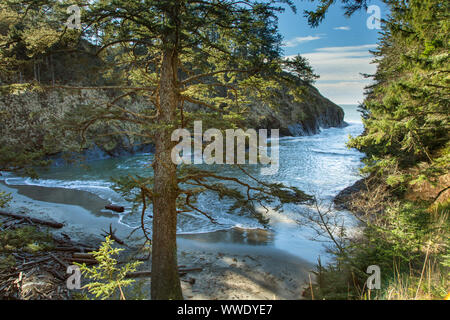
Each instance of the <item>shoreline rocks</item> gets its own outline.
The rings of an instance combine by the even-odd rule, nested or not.
[[[355,195],[361,191],[367,191],[366,179],[361,179],[357,181],[352,185],[344,189],[337,194],[333,200],[335,207],[336,208],[340,210],[345,210],[352,211],[352,209],[349,204],[349,203]]]
[[[277,107],[275,108],[263,103],[251,107],[251,113],[248,122],[250,126],[256,129],[280,129],[280,136],[307,136],[320,133],[321,128],[340,127],[344,127],[347,125],[344,121],[344,112],[342,108],[320,94],[320,93],[315,87],[308,85],[304,85],[305,91],[304,96],[302,101],[295,100],[293,96],[284,91],[278,92],[278,97],[271,103]]]

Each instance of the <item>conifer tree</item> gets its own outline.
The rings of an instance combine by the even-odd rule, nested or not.
[[[102,30],[100,52],[110,59],[111,70],[119,71],[121,84],[115,88],[125,92],[106,106],[89,107],[81,112],[84,116],[73,121],[75,127],[82,123],[84,128],[97,121],[129,121],[139,124],[143,130],[138,134],[147,138],[155,144],[155,154],[152,166],[154,175],[150,178],[134,177],[120,181],[122,192],[128,195],[134,190],[139,189],[136,199],[143,203],[142,216],[149,205],[153,207],[152,262],[152,299],[181,299],[182,295],[177,268],[176,228],[178,212],[196,211],[214,221],[214,215],[198,208],[195,203],[196,198],[205,191],[215,192],[222,198],[227,197],[235,200],[234,209],[254,211],[255,202],[265,203],[273,201],[300,203],[311,199],[297,188],[288,188],[282,185],[258,181],[243,168],[239,167],[253,183],[247,183],[236,178],[189,166],[179,168],[172,162],[171,155],[174,144],[170,137],[175,128],[191,128],[194,120],[202,120],[206,124],[221,129],[238,126],[242,121],[246,103],[254,90],[270,96],[270,87],[276,86],[273,78],[288,78],[282,71],[283,63],[280,53],[280,38],[276,30],[276,13],[283,11],[282,5],[292,6],[291,1],[215,1],[181,0],[151,1],[99,0],[86,7],[84,18],[86,35],[96,29]],[[131,95],[142,95],[148,101],[148,108],[138,114],[120,105],[119,101]],[[237,185],[233,187],[225,185],[222,181]]]
[[[367,75],[374,78],[374,83],[368,87],[365,101],[361,107],[364,115],[365,134],[351,140],[349,145],[367,153],[365,171],[376,173],[392,172],[391,168],[405,169],[413,167],[422,162],[427,163],[426,170],[419,169],[417,174],[413,177],[392,176],[386,175],[388,184],[404,183],[416,179],[428,178],[448,172],[449,115],[450,107],[448,74],[449,70],[449,39],[450,3],[442,0],[412,0],[408,1],[394,0],[384,1],[389,9],[389,14],[382,22],[382,34],[378,49],[373,52],[377,66],[376,75]],[[317,26],[324,18],[329,7],[340,1],[332,0],[321,0],[317,10],[304,12],[312,26]],[[371,1],[357,0],[350,1],[342,0],[348,16],[358,10],[365,8]]]
[[[258,214],[254,206],[272,204],[279,210],[282,203],[303,203],[311,198],[296,188],[257,179],[241,166],[236,167],[246,175],[248,181],[191,166],[177,166],[172,163],[171,155],[175,142],[171,141],[171,133],[178,128],[192,128],[194,120],[202,120],[205,126],[223,129],[243,127],[248,105],[256,100],[271,102],[276,98],[276,89],[285,88],[295,97],[299,97],[304,86],[314,81],[316,77],[308,63],[301,56],[286,62],[281,55],[281,38],[277,31],[277,14],[287,7],[294,9],[290,0],[267,1],[201,0],[98,0],[94,1],[8,0],[5,12],[13,17],[2,31],[2,45],[0,53],[4,58],[1,73],[5,91],[27,88],[60,88],[69,94],[74,90],[104,90],[113,98],[107,103],[76,106],[68,116],[64,129],[79,131],[83,139],[90,133],[88,128],[100,122],[114,126],[119,123],[132,123],[135,135],[143,142],[155,143],[155,153],[151,174],[117,179],[118,190],[141,205],[143,218],[148,207],[153,209],[152,248],[152,299],[181,299],[182,295],[177,267],[176,236],[177,215],[182,212],[195,211],[214,222],[214,214],[199,208],[195,201],[203,192],[214,192],[220,197],[235,200],[229,210],[239,210]],[[56,74],[56,81],[29,68],[57,52],[81,51],[94,51],[99,60],[99,77],[108,82],[71,83]],[[67,29],[63,24],[67,18],[65,8],[75,3],[82,8],[82,32]],[[13,161],[17,155],[13,154],[0,162],[0,167],[8,169],[30,168],[37,163],[27,158],[20,165]],[[26,156],[31,152],[35,160],[47,153],[36,145],[26,147],[18,153]],[[130,99],[137,97],[145,101],[145,109],[137,111],[130,106]],[[72,55],[68,54],[74,71],[83,64]],[[28,70],[23,80],[17,81],[18,70]],[[144,223],[141,228],[149,239]]]
[[[445,146],[449,139],[449,89],[448,82],[449,60],[448,45],[449,23],[449,5],[446,1],[428,0],[427,1],[391,2],[391,15],[385,22],[384,30],[379,48],[374,52],[378,66],[374,79],[375,83],[369,88],[365,108],[371,113],[365,124],[367,131],[365,135],[353,140],[351,145],[359,148],[368,154],[368,165],[380,168],[387,163],[393,163],[401,168],[411,167],[421,161],[435,163],[436,151]],[[387,161],[376,161],[381,158]]]

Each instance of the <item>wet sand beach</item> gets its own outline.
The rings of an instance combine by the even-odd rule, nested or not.
[[[301,293],[309,280],[308,273],[314,268],[309,262],[272,246],[273,234],[270,230],[233,228],[229,230],[195,234],[182,234],[178,236],[179,264],[189,267],[200,267],[203,271],[190,273],[182,277],[183,292],[186,299],[302,299]],[[142,235],[139,229],[130,236],[132,229],[120,223],[118,214],[103,209],[109,202],[89,192],[70,189],[24,185],[15,186],[0,184],[0,191],[10,192],[13,196],[13,200],[5,210],[11,212],[64,223],[64,228],[51,232],[67,234],[72,240],[88,244],[97,245],[104,239],[101,234],[111,225],[119,238],[126,239],[127,246],[136,247],[142,243]],[[150,270],[150,260],[140,267],[141,270]],[[144,279],[149,285],[151,279]]]

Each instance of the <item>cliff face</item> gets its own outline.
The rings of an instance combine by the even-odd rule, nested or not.
[[[248,120],[253,127],[257,128],[276,129],[280,129],[280,135],[287,136],[300,136],[316,134],[320,132],[320,128],[341,127],[345,125],[343,109],[326,98],[322,96],[316,88],[312,86],[305,86],[305,91],[302,97],[302,101],[296,101],[292,95],[288,94],[284,91],[278,92],[278,96],[275,103],[276,108],[271,107],[266,104],[259,104],[252,107],[252,111]]]
[[[114,122],[96,122],[89,130],[88,148],[80,151],[81,138],[80,134],[65,130],[61,128],[60,121],[64,119],[77,117],[77,108],[99,105],[105,105],[113,99],[107,92],[94,90],[74,90],[70,91],[59,89],[52,89],[44,91],[27,91],[15,94],[0,95],[0,145],[9,145],[13,148],[29,150],[40,150],[46,147],[45,152],[58,164],[64,163],[62,151],[67,151],[68,160],[78,157],[88,161],[128,155],[139,152],[150,152],[151,148],[147,145],[142,145],[143,141],[138,141],[134,135],[125,133],[135,131],[134,124]],[[132,99],[128,106],[130,110],[137,111],[143,106],[143,102]],[[119,136],[118,132],[126,132]]]
[[[37,149],[44,145],[44,141],[54,140],[50,153],[56,154],[63,150],[67,150],[71,141],[79,142],[80,136],[66,132],[62,133],[64,139],[54,133],[56,122],[78,106],[86,106],[98,104],[105,104],[112,99],[106,92],[89,90],[67,91],[54,89],[43,92],[26,92],[18,94],[0,95],[0,143],[4,145],[27,147]],[[257,129],[280,129],[280,135],[291,136],[311,135],[320,132],[320,128],[337,127],[344,125],[343,119],[344,113],[342,109],[324,97],[313,86],[304,86],[300,101],[296,99],[285,90],[278,90],[271,104],[256,102],[250,106],[250,110],[246,126]],[[136,131],[133,125],[125,123],[104,123],[100,122],[92,127],[94,133],[88,149],[81,153],[85,159],[90,160],[129,155],[135,153],[152,151],[150,141],[137,141],[136,136],[124,134],[114,136],[114,133]],[[127,102],[127,108],[137,112],[146,106],[144,102],[137,99],[133,99]],[[62,163],[61,157],[56,155],[57,163]]]

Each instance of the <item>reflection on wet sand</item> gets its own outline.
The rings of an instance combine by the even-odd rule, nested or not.
[[[105,209],[105,206],[111,203],[90,192],[79,190],[54,187],[47,187],[31,185],[9,185],[6,187],[16,189],[18,194],[25,196],[33,200],[68,205],[74,205],[84,208],[95,216],[107,218],[117,217],[117,214]],[[274,242],[274,231],[262,229],[247,229],[235,227],[231,229],[206,233],[190,234],[181,234],[177,236],[183,239],[196,241],[202,243],[221,243],[236,244],[256,246],[271,246]],[[92,224],[92,221],[82,220],[85,224]],[[72,217],[76,219],[80,219],[83,217]],[[132,229],[124,228],[130,230]]]
[[[70,205],[77,205],[91,212],[97,216],[101,216],[112,217],[116,215],[109,211],[105,210],[105,206],[111,203],[92,193],[86,191],[53,187],[46,187],[30,185],[7,185],[11,188],[17,189],[18,193],[34,200],[46,202]]]
[[[254,246],[263,245],[267,246],[273,244],[274,240],[274,234],[272,231],[263,229],[245,229],[236,227],[228,230],[222,230],[208,233],[190,234],[182,234],[178,236],[181,238],[198,241],[198,242],[219,243],[242,244],[252,245]]]

